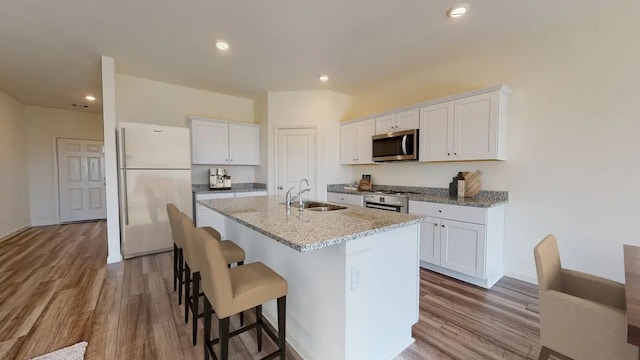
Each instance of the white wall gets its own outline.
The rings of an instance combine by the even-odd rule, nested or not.
[[[640,57],[640,43],[636,39],[640,26],[634,14],[640,11],[640,3],[634,2],[631,9],[601,14],[594,18],[585,19],[509,44],[499,44],[417,72],[354,97],[353,117],[359,117],[426,100],[499,83],[506,83],[514,90],[509,99],[508,161],[503,162],[482,162],[427,164],[410,163],[351,167],[353,179],[365,172],[372,174],[374,183],[444,187],[459,170],[483,170],[483,189],[510,190],[510,201],[507,214],[505,265],[509,275],[532,281],[536,279],[533,248],[547,233],[558,235],[563,266],[621,281],[624,279],[622,244],[640,245],[640,227],[634,226],[640,213],[640,194],[635,189],[640,173],[640,152],[638,111],[640,102],[640,73],[637,68]]]
[[[28,180],[31,215],[31,224],[35,226],[55,224],[59,223],[58,198],[58,182],[57,169],[56,138],[68,138],[98,140],[103,140],[103,127],[101,114],[64,110],[34,106],[25,106],[26,137],[28,165]]]
[[[122,121],[184,127],[188,127],[188,116],[199,116],[217,119],[251,123],[255,123],[254,110],[254,101],[251,99],[195,89],[116,73],[116,117],[118,122]],[[208,183],[208,169],[212,167],[224,168],[228,169],[233,182],[254,182],[255,176],[255,166],[230,166],[226,167],[217,165],[205,166],[197,165],[192,167],[192,184]]]
[[[310,125],[317,126],[318,131],[317,136],[317,167],[316,178],[318,199],[326,199],[326,187],[327,183],[347,181],[350,177],[349,169],[340,166],[339,153],[339,123],[351,107],[351,98],[345,95],[324,90],[316,91],[281,91],[268,93],[268,131],[267,135],[268,141],[267,161],[268,171],[268,190],[271,195],[277,193],[275,188],[276,182],[275,156],[276,128],[281,127],[308,126]]]
[[[0,215],[0,239],[16,231],[30,225],[29,212],[29,197],[27,180],[27,162],[24,125],[24,106],[9,95],[0,91]]]

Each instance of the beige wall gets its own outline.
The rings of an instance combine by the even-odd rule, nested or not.
[[[640,210],[640,193],[635,189],[640,177],[640,141],[640,110],[640,43],[636,39],[640,26],[634,15],[640,10],[640,3],[635,2],[630,9],[616,13],[602,13],[597,18],[585,19],[511,44],[484,48],[476,53],[433,66],[354,97],[353,118],[433,98],[500,83],[507,83],[514,90],[509,99],[508,160],[504,162],[443,163],[439,164],[409,163],[351,167],[354,180],[365,172],[372,173],[374,183],[444,187],[459,170],[483,170],[483,189],[510,190],[506,230],[505,264],[508,274],[535,282],[536,276],[532,248],[549,232],[558,236],[564,266],[623,281],[622,244],[640,245],[640,228],[635,226]]]
[[[102,115],[93,113],[63,110],[36,106],[25,106],[26,137],[28,165],[28,181],[31,216],[31,222],[33,226],[42,225],[59,223],[57,183],[56,138],[69,138],[99,140],[103,139]]]
[[[29,197],[27,180],[27,163],[24,124],[24,108],[22,104],[7,94],[0,91],[0,215],[0,239],[30,224],[29,213]]]
[[[188,127],[188,116],[201,116],[216,119],[255,123],[254,108],[254,101],[251,99],[195,89],[116,73],[116,118],[118,122],[122,121],[184,127]],[[254,182],[255,166],[214,166],[228,169],[233,182]],[[208,183],[208,169],[214,165],[208,166],[194,165],[192,169],[192,183]]]
[[[317,169],[316,173],[317,189],[317,198],[321,200],[326,199],[326,187],[327,183],[346,181],[349,177],[349,169],[341,166],[339,156],[339,123],[348,112],[351,106],[351,98],[345,95],[324,90],[316,91],[281,91],[268,93],[268,127],[267,131],[268,145],[268,189],[271,194],[276,193],[276,185],[277,170],[275,166],[275,155],[276,131],[278,127],[317,126]]]

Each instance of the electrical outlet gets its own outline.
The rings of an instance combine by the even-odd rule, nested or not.
[[[362,266],[363,265],[359,264],[357,265],[353,265],[351,268],[351,290],[353,290],[357,289],[361,286],[362,280]]]

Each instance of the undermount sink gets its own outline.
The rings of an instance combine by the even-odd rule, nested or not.
[[[314,201],[303,201],[303,208],[306,210],[320,212],[325,212],[345,209],[348,207],[338,205],[320,202]],[[292,209],[298,207],[297,201],[291,205]]]

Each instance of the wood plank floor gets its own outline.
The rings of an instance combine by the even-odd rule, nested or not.
[[[32,228],[0,243],[0,359],[26,359],[82,341],[89,341],[86,359],[202,359],[202,320],[200,320],[198,346],[191,347],[191,324],[184,324],[184,306],[178,306],[172,283],[172,254],[168,253],[146,256],[106,266],[106,222],[89,222],[76,224]],[[397,358],[402,360],[429,359],[537,359],[539,352],[537,289],[532,285],[505,277],[490,290],[481,289],[422,269],[421,277],[420,321],[412,329],[416,341]],[[232,359],[257,359],[275,349],[270,341],[265,339],[262,353],[256,353],[255,335],[253,330],[231,340]],[[287,359],[301,359],[289,346]],[[232,327],[239,325],[237,317],[232,319]]]

